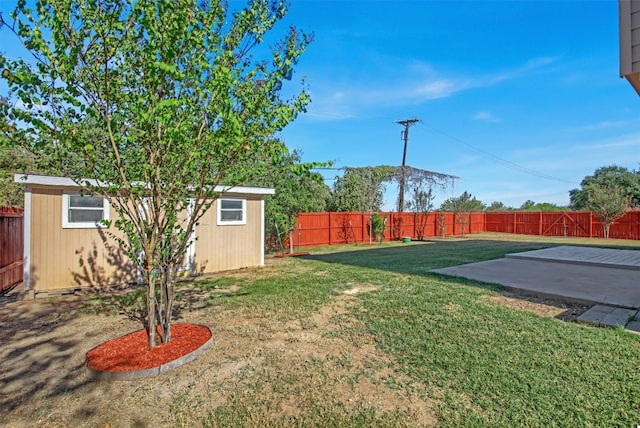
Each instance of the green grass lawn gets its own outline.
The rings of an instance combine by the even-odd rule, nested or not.
[[[337,252],[311,257],[318,268],[326,269],[325,262],[336,270],[348,269],[362,279],[382,285],[380,292],[364,294],[359,316],[382,349],[399,361],[406,372],[415,379],[444,391],[444,398],[437,415],[442,426],[634,426],[640,422],[640,394],[635,391],[640,382],[640,343],[637,336],[620,330],[600,329],[546,318],[489,303],[480,296],[486,293],[486,286],[475,282],[449,278],[427,273],[431,269],[501,257],[506,253],[540,248],[560,243],[585,244],[580,240],[553,240],[549,242],[497,241],[475,236],[471,241],[438,241],[408,246],[396,246],[357,251],[336,248]]]
[[[375,290],[356,295],[349,314],[359,322],[335,326],[331,333],[347,338],[367,335],[372,338],[378,350],[388,357],[389,364],[402,373],[404,380],[393,388],[411,389],[416,396],[435,402],[437,425],[446,427],[511,426],[634,427],[640,423],[640,337],[626,331],[593,327],[540,316],[494,303],[484,297],[499,292],[498,286],[432,274],[431,269],[498,258],[510,253],[566,244],[619,246],[640,248],[640,242],[630,242],[522,237],[484,234],[467,240],[451,239],[408,244],[384,243],[379,246],[353,245],[310,249],[310,256],[280,260],[244,279],[210,279],[180,286],[184,294],[196,284],[201,288],[235,285],[239,288],[232,295],[210,301],[202,300],[200,305],[232,310],[271,320],[274,324],[310,317],[344,290],[366,285]],[[348,411],[322,407],[305,409],[295,421],[274,421],[272,426],[375,426],[420,425],[420,421],[405,421],[396,414],[378,414],[371,408]],[[211,409],[205,426],[247,425],[268,403],[257,401]],[[270,388],[297,391],[282,374],[270,377]]]

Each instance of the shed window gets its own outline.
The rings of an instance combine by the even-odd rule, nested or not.
[[[102,227],[101,220],[109,220],[109,204],[107,200],[98,196],[92,196],[77,194],[65,194],[63,196],[63,211],[62,215],[63,221],[63,228],[93,228]]]
[[[218,200],[218,225],[242,225],[246,224],[246,200],[237,198],[232,199],[230,198],[222,198]]]

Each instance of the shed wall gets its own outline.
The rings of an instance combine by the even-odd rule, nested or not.
[[[246,195],[246,212],[247,220],[245,225],[233,225],[217,226],[217,200],[211,208],[200,220],[196,235],[195,252],[196,269],[197,273],[220,271],[262,265],[263,244],[262,233],[262,198],[251,195]]]
[[[36,188],[31,189],[32,212],[31,219],[31,239],[30,248],[31,288],[37,291],[47,291],[92,286],[96,287],[136,282],[135,270],[124,251],[106,233],[120,234],[116,227],[97,229],[62,229],[62,200],[63,188]],[[117,217],[112,207],[109,215],[113,219]]]
[[[30,249],[30,288],[36,292],[64,290],[88,286],[99,287],[110,285],[122,285],[137,282],[137,273],[125,252],[106,232],[122,236],[116,228],[62,229],[62,195],[66,188],[46,186],[32,186],[31,190]],[[196,273],[207,273],[263,265],[262,214],[262,197],[254,195],[233,195],[246,198],[246,225],[217,226],[217,201],[202,218],[196,230],[196,240],[194,254]],[[109,217],[114,221],[118,216],[112,207]]]

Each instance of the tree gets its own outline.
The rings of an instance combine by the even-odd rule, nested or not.
[[[345,168],[345,172],[342,177],[338,177],[334,184],[329,205],[330,211],[343,212],[369,212],[380,211],[383,203],[384,182],[389,181],[395,174],[395,168],[388,166],[376,166],[378,167]]]
[[[36,10],[31,10],[20,0],[11,22],[1,21],[31,53],[34,61],[12,60],[0,55],[0,68],[11,92],[11,105],[3,110],[9,126],[2,130],[8,139],[33,150],[61,173],[73,178],[86,192],[107,197],[119,216],[108,232],[128,253],[131,261],[139,266],[146,286],[146,325],[150,347],[171,340],[171,323],[174,301],[175,267],[181,264],[196,224],[224,188],[243,184],[264,170],[264,160],[278,161],[288,150],[273,136],[303,111],[309,100],[304,90],[288,99],[281,99],[282,85],[292,78],[293,67],[311,39],[293,28],[269,50],[263,47],[265,37],[286,13],[286,7],[278,1],[253,0],[243,9],[232,13],[220,1],[174,0],[100,0],[93,2],[74,0],[54,0],[36,3]],[[96,123],[91,138],[81,128],[82,123]],[[251,52],[267,55],[264,60],[253,59]]]
[[[431,188],[426,191],[416,186],[413,190],[409,200],[407,202],[408,209],[414,213],[414,221],[417,238],[420,240],[424,240],[424,231],[426,226],[429,213],[433,210],[433,201],[435,197]]]
[[[440,209],[441,211],[456,212],[461,212],[465,211],[470,212],[477,212],[485,210],[485,205],[473,195],[466,191],[457,197],[453,197],[449,198],[442,203]]]
[[[528,200],[524,202],[519,209],[521,211],[534,211],[535,207],[535,202],[531,200]]]
[[[403,179],[406,187],[414,189],[414,197],[418,191],[422,196],[426,196],[430,194],[433,200],[433,188],[436,187],[443,189],[454,182],[458,177],[446,174],[415,168],[407,166],[396,167],[395,173],[393,178],[399,182]],[[408,201],[403,208],[412,209]],[[416,203],[415,196],[411,202]]]
[[[498,212],[513,211],[513,208],[507,206],[503,203],[499,201],[495,201],[485,208],[485,211],[490,212]]]
[[[520,211],[539,212],[547,212],[562,211],[566,211],[568,207],[564,207],[548,202],[536,203],[532,200],[528,200],[523,203],[519,209]]]
[[[407,188],[419,189],[426,192],[435,186],[443,188],[458,177],[406,166],[395,166],[382,165],[374,167],[345,167],[345,173],[342,177],[338,177],[334,185],[329,210],[343,212],[353,212],[380,211],[383,201],[383,195],[385,188],[385,183],[396,181],[403,179]],[[408,208],[407,204],[402,208]]]
[[[627,195],[631,195],[630,204],[631,208],[640,206],[640,171],[631,171],[626,168],[617,166],[607,166],[595,170],[594,174],[586,177],[582,180],[580,189],[574,189],[570,191],[570,204],[572,209],[577,210],[588,210],[589,202],[589,186],[593,184],[600,186],[609,186],[613,187],[618,186],[622,187]]]
[[[32,169],[31,167],[34,162],[33,157],[27,152],[12,144],[7,138],[0,134],[0,206],[23,206],[23,190],[21,186],[14,182],[14,174],[21,171],[27,171]],[[9,105],[8,98],[0,96],[0,111],[6,111]],[[7,129],[8,125],[4,114],[0,116],[0,129]]]
[[[540,203],[536,203],[535,207],[535,211],[544,212],[553,212],[568,211],[569,207],[565,206],[561,206],[553,203],[547,202],[544,202]]]
[[[384,232],[386,227],[387,219],[386,214],[384,217],[377,213],[374,213],[370,218],[370,226],[371,234],[375,240],[381,243],[384,237]]]
[[[24,192],[23,185],[14,182],[14,174],[19,173],[36,173],[42,171],[38,166],[38,160],[32,153],[20,147],[6,146],[0,145],[0,206],[23,206],[24,200]]]
[[[624,215],[630,204],[631,196],[627,194],[627,189],[621,186],[611,185],[605,185],[597,183],[589,183],[585,189],[588,195],[587,204],[587,209],[594,212],[596,219],[603,224],[604,234],[604,238],[608,239],[611,225],[618,219]]]
[[[265,204],[265,222],[272,242],[280,241],[282,233],[289,232],[289,248],[293,252],[293,239],[292,235],[298,214],[302,212],[320,212],[326,210],[327,202],[330,197],[330,189],[324,182],[321,174],[309,172],[312,167],[320,165],[320,163],[302,163],[300,152],[294,150],[291,154],[283,156],[278,163],[268,166],[267,171],[251,183],[255,185],[273,187],[276,191],[275,195],[267,197]]]
[[[448,199],[443,202],[440,208],[441,211],[455,212],[455,219],[456,223],[461,225],[461,234],[464,236],[466,226],[470,219],[472,212],[476,212],[483,211],[485,207],[483,203],[466,191],[458,197],[453,197]]]
[[[0,206],[23,206],[24,202],[24,185],[14,181],[15,174],[35,174],[56,175],[60,173],[49,163],[46,157],[39,156],[34,152],[34,148],[20,144],[8,138],[6,132],[0,132]],[[7,112],[9,108],[9,99],[0,95],[0,111]],[[6,114],[2,114],[0,118],[0,129],[8,130],[11,125],[7,124]],[[94,128],[94,124],[86,124],[79,128],[79,132],[91,132]]]

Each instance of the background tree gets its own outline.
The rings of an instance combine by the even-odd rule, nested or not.
[[[406,187],[413,190],[409,198],[405,200],[404,211],[413,211],[414,215],[414,222],[416,235],[419,240],[424,239],[424,232],[429,214],[433,209],[433,202],[435,195],[433,190],[435,186],[442,189],[452,184],[457,177],[449,175],[411,167],[405,166],[396,168],[395,179],[399,182],[403,179]],[[402,216],[395,216],[394,221],[393,230],[398,231],[402,230]],[[396,236],[397,240],[401,236]]]
[[[537,203],[531,200],[528,200],[523,203],[519,209],[519,211],[538,212],[552,212],[567,211],[568,207],[559,206],[555,204],[547,202]]]
[[[519,210],[522,211],[533,211],[535,208],[536,203],[532,200],[527,200],[520,206]]]
[[[472,211],[473,212],[479,212],[485,210],[485,205],[469,193],[466,191],[458,197],[453,197],[446,200],[441,205],[440,210],[443,211],[453,212],[455,216],[455,222],[461,226],[461,235],[464,236],[466,226],[470,221]]]
[[[413,212],[414,216],[414,221],[417,238],[423,241],[425,233],[424,233],[428,218],[429,213],[433,210],[433,201],[435,197],[431,188],[426,191],[418,187],[414,187],[410,196],[411,197],[407,201],[407,206],[408,210]]]
[[[329,210],[336,212],[373,212],[380,211],[383,204],[383,196],[385,188],[384,183],[394,177],[395,171],[394,167],[384,166],[377,166],[375,167],[345,168],[345,172],[342,177],[338,177],[334,183],[329,204]]]
[[[601,184],[593,182],[584,187],[588,195],[586,209],[593,211],[597,220],[603,224],[604,234],[604,238],[608,240],[611,225],[618,219],[624,215],[629,206],[632,196],[626,193],[628,190],[621,186]]]
[[[629,204],[632,208],[640,206],[640,171],[631,171],[626,168],[617,166],[607,166],[595,170],[594,175],[586,176],[581,182],[581,188],[569,191],[571,208],[575,210],[588,210],[589,202],[589,187],[593,184],[600,186],[622,187],[627,195],[632,195]]]
[[[23,206],[24,190],[22,185],[14,182],[14,174],[21,172],[36,172],[37,170],[35,157],[29,152],[14,144],[8,139],[4,133],[0,133],[0,206]],[[9,101],[7,97],[0,96],[0,129],[7,130],[9,126],[6,119],[6,112],[8,111]]]
[[[99,0],[91,3],[77,0],[54,0],[36,3],[36,10],[31,10],[20,0],[11,22],[1,21],[30,52],[32,60],[12,60],[0,55],[0,68],[11,92],[9,106],[4,112],[8,126],[1,130],[10,141],[38,154],[59,172],[72,178],[88,192],[106,197],[119,215],[114,224],[122,233],[109,232],[129,254],[131,262],[139,265],[147,290],[147,327],[150,347],[170,341],[176,266],[181,265],[196,223],[223,189],[244,183],[264,170],[264,163],[255,160],[279,160],[287,151],[283,144],[272,137],[304,110],[309,100],[305,90],[286,100],[280,97],[283,82],[292,78],[293,67],[311,39],[293,28],[270,49],[256,49],[287,11],[280,1],[252,0],[244,9],[231,13],[221,1],[203,2],[196,0]],[[92,121],[96,127],[91,138],[78,127]],[[255,60],[250,54],[254,50],[267,57]],[[156,324],[162,329],[159,337],[156,333]]]
[[[435,186],[443,188],[452,183],[457,177],[449,175],[420,169],[407,166],[403,167],[397,167],[385,165],[371,167],[347,167],[343,176],[338,177],[333,187],[331,201],[329,205],[329,211],[346,212],[369,212],[380,211],[383,204],[383,196],[386,183],[399,181],[402,175],[404,178],[406,188],[420,189],[422,191],[427,192]],[[404,208],[408,208],[406,202]]]
[[[24,206],[24,185],[14,181],[15,174],[62,175],[49,160],[49,157],[42,152],[38,152],[39,148],[17,142],[7,137],[7,133],[0,133],[0,206]],[[11,125],[6,124],[6,119],[9,106],[8,98],[0,96],[0,112],[5,112],[0,115],[0,129],[8,129]],[[93,138],[96,131],[95,123],[91,122],[78,125],[76,133],[83,133],[90,142]],[[68,158],[67,163],[72,161]],[[83,167],[79,164],[78,168]]]
[[[253,185],[272,187],[276,190],[275,195],[267,196],[265,204],[265,221],[268,240],[274,244],[281,243],[284,234],[289,233],[289,246],[291,253],[293,250],[293,232],[298,214],[302,212],[321,212],[326,210],[328,201],[330,197],[330,188],[325,184],[321,175],[310,171],[312,167],[320,165],[317,163],[302,163],[300,152],[294,150],[291,154],[282,156],[279,162],[268,167],[264,174],[252,181]]]
[[[386,214],[384,217],[377,213],[374,213],[370,218],[370,224],[371,236],[373,236],[374,240],[381,243],[384,238],[384,233],[386,228],[387,218]]]
[[[418,191],[425,196],[430,195],[434,198],[433,189],[436,188],[444,189],[448,186],[453,184],[458,177],[446,174],[415,168],[408,166],[401,166],[395,168],[394,180],[399,182],[402,176],[405,182],[405,187],[414,190],[414,197]],[[408,200],[402,210],[412,210],[410,203],[415,203],[415,198]]]
[[[485,208],[485,211],[490,212],[499,212],[512,211],[515,210],[511,207],[506,206],[503,202],[497,201],[495,201]]]
[[[19,173],[37,173],[41,170],[38,166],[37,158],[30,152],[20,147],[8,146],[3,146],[0,142],[0,206],[23,206],[24,200],[24,186],[14,182],[14,174]]]

